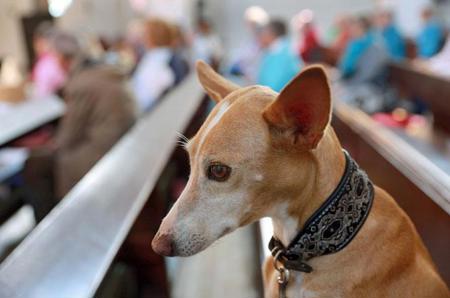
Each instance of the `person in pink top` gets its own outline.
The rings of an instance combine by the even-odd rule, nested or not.
[[[38,57],[32,72],[32,78],[35,88],[34,96],[41,97],[56,93],[63,87],[67,79],[68,68],[65,63],[74,53],[73,49],[77,49],[78,47],[77,41],[64,33],[51,28],[47,28],[38,39],[35,39],[35,47]]]

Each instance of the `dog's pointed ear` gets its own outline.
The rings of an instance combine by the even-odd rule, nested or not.
[[[210,97],[217,102],[221,101],[224,98],[233,91],[238,89],[239,87],[222,76],[216,72],[207,64],[200,60],[196,62],[196,67],[198,78],[201,84]]]
[[[263,115],[265,120],[269,123],[271,130],[275,133],[278,138],[288,139],[289,143],[297,145],[309,150],[315,148],[321,139],[330,120],[331,108],[331,94],[327,76],[323,67],[317,65],[313,65],[305,69],[290,82],[286,86],[277,97],[277,99],[266,108]]]

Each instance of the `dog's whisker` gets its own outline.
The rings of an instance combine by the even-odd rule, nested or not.
[[[185,148],[186,148],[187,143],[185,141],[181,140],[180,140],[178,141],[177,142],[177,143],[180,147]]]
[[[183,134],[179,132],[176,132],[178,137],[182,139],[185,143],[188,143],[189,141],[189,139]]]
[[[188,144],[190,140],[183,134],[179,132],[176,132],[178,137],[179,137],[179,139],[177,143],[184,149],[186,149],[187,145]]]

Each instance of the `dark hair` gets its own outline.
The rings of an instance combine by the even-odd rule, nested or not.
[[[369,17],[365,16],[361,16],[357,18],[356,21],[359,25],[361,25],[365,32],[369,31],[371,28],[371,22]]]
[[[81,54],[81,48],[80,44],[78,40],[75,36],[70,33],[63,31],[57,31],[52,35],[50,40],[52,48],[66,59],[72,59]]]
[[[170,23],[163,19],[159,18],[153,18],[146,21],[147,40],[151,42],[153,46],[160,47],[166,47],[171,46],[173,38],[172,29]]]
[[[54,32],[56,31],[51,22],[47,21],[44,21],[40,23],[39,24],[36,28],[33,33],[33,37],[36,38],[51,38],[52,34],[56,33]]]
[[[197,26],[211,26],[211,23],[209,19],[205,17],[202,17],[198,19],[197,22]]]
[[[283,36],[287,34],[287,27],[284,21],[280,19],[273,19],[275,20],[271,20],[266,26],[266,28],[272,31],[275,36],[279,37]]]

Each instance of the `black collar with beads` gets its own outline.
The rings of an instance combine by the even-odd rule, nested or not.
[[[273,256],[277,256],[277,261],[281,262],[286,269],[309,273],[313,271],[313,268],[305,262],[312,258],[335,253],[343,249],[355,237],[367,218],[371,208],[374,196],[374,189],[372,184],[367,175],[350,156],[346,151],[344,151],[346,162],[345,171],[337,187],[329,197],[313,215],[308,219],[303,227],[287,247],[273,236],[269,243],[269,248]]]

